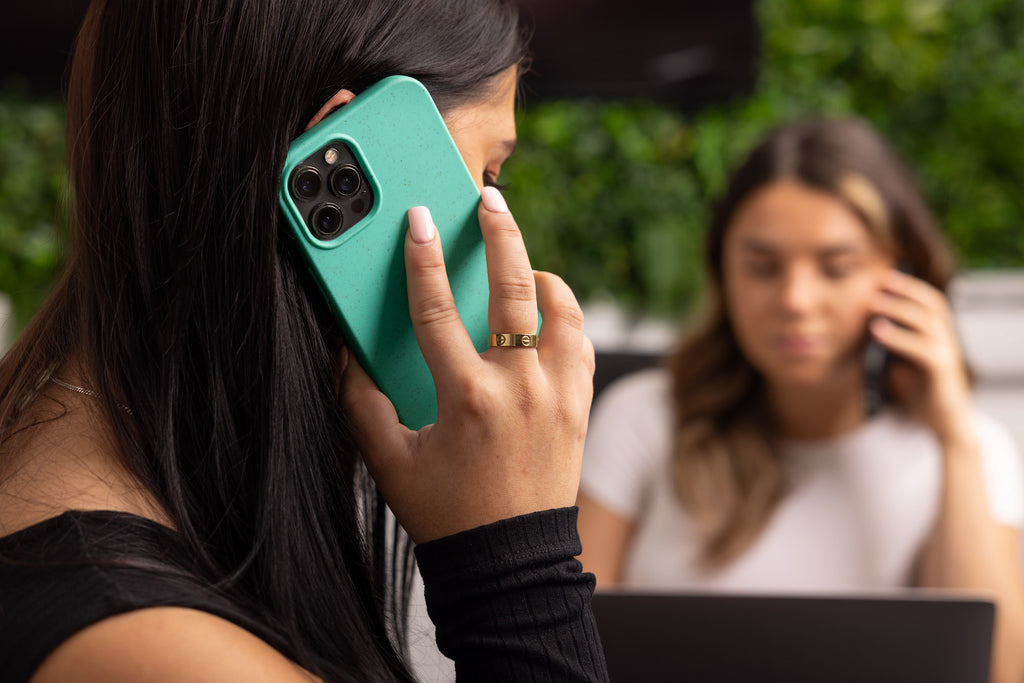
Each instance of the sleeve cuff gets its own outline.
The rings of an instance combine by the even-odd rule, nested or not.
[[[481,578],[505,570],[546,563],[578,555],[582,549],[577,529],[578,510],[575,506],[532,513],[503,520],[422,544],[416,547],[415,554],[425,583]]]

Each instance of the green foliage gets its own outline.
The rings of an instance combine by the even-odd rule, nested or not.
[[[507,172],[511,185],[508,192],[514,212],[525,233],[536,265],[563,275],[577,284],[586,283],[586,294],[610,293],[632,308],[643,307],[645,297],[654,291],[675,302],[692,295],[699,275],[687,266],[698,261],[698,237],[704,217],[701,186],[687,165],[694,155],[694,142],[679,114],[651,105],[609,104],[605,105],[554,103],[543,104],[525,113],[519,124],[520,149]]]
[[[674,317],[691,307],[699,293],[701,237],[710,202],[723,188],[729,171],[768,128],[799,116],[857,114],[873,121],[917,171],[924,191],[967,267],[1024,266],[1024,137],[1024,3],[1015,0],[764,0],[758,6],[763,34],[763,63],[758,85],[750,96],[687,116],[672,109],[645,103],[551,102],[528,107],[519,116],[521,147],[504,172],[510,203],[524,231],[535,267],[560,272],[583,300],[608,293],[632,310]]]
[[[62,108],[58,103],[31,101],[18,86],[8,85],[0,98],[0,291],[11,297],[15,312],[14,329],[20,328],[42,301],[49,289],[58,262],[57,233],[59,210],[66,192],[64,156],[64,121]]]
[[[692,114],[644,102],[546,102],[527,106],[519,115],[520,148],[503,173],[511,205],[525,233],[534,266],[562,274],[584,300],[609,294],[633,311],[677,318],[698,298],[702,276],[701,239],[710,201],[724,187],[729,171],[768,128],[803,115],[857,113],[872,121],[917,169],[926,194],[959,251],[964,266],[1024,266],[1024,70],[1024,1],[1004,0],[761,0],[758,7],[763,34],[763,61],[758,85],[752,95]],[[0,290],[12,296],[22,325],[46,291],[60,258],[54,236],[64,191],[62,108],[55,102],[33,102],[10,85],[0,93]]]

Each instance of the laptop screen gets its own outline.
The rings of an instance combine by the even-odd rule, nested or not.
[[[987,683],[995,605],[986,599],[929,592],[909,591],[882,595],[760,595],[600,592],[594,595],[593,607],[605,649],[612,681],[689,681],[714,682],[783,681],[790,683],[869,683],[924,681],[931,683]]]

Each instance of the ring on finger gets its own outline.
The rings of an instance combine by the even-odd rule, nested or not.
[[[489,335],[489,346],[493,348],[495,347],[508,348],[536,348],[538,341],[538,334],[504,333],[493,333]]]

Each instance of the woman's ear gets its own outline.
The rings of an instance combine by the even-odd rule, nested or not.
[[[307,131],[322,121],[328,115],[338,108],[348,103],[355,97],[354,93],[346,89],[341,89],[328,101],[321,108],[307,124],[306,129]]]

